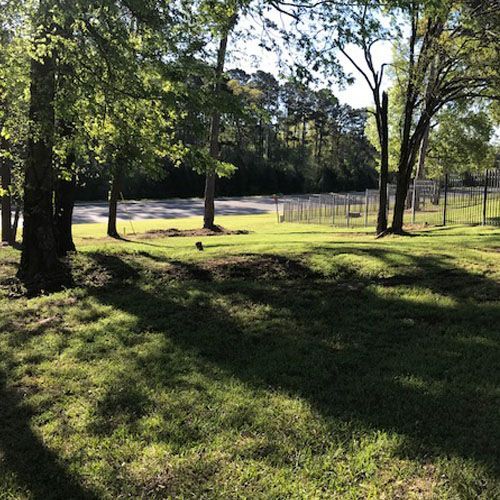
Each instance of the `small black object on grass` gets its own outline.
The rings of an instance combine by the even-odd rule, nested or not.
[[[203,243],[201,242],[196,242],[196,248],[200,251],[204,251]]]

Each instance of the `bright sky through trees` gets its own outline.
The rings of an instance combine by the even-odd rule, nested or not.
[[[261,39],[265,44],[269,40],[268,35],[255,18],[246,15],[239,23],[239,31],[249,32],[250,36],[242,38],[234,37],[230,44],[233,48],[228,66],[228,69],[240,68],[249,73],[259,69],[270,73],[277,77],[283,73],[287,74],[287,66],[294,62],[293,55],[293,47],[285,47],[282,42],[276,41],[281,49],[277,51],[269,51],[261,45]],[[369,107],[373,105],[373,96],[365,81],[342,54],[338,53],[338,57],[342,64],[346,74],[352,76],[354,83],[344,86],[334,83],[331,89],[341,102],[356,108]],[[373,57],[376,65],[392,62],[392,43],[380,40],[373,48]],[[350,52],[357,63],[365,70],[366,66],[361,50],[353,45],[348,45]],[[284,16],[274,12],[269,17],[280,27],[287,27],[287,21]],[[384,89],[388,86],[390,76],[386,75]]]

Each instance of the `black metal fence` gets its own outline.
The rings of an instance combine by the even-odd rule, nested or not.
[[[464,224],[471,225],[479,224],[500,226],[500,169],[494,169],[481,174],[447,175],[438,181],[420,180],[412,183],[408,194],[405,215],[405,224],[426,225]],[[282,221],[289,222],[324,224],[340,227],[371,227],[376,225],[379,203],[379,195],[377,190],[367,190],[362,193],[337,193],[314,195],[284,201]],[[388,185],[388,214],[392,211],[395,198],[395,186]]]

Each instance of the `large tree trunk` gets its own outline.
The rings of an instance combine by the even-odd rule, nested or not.
[[[25,282],[26,286],[34,292],[59,288],[63,283],[63,276],[61,264],[58,258],[53,222],[53,167],[52,163],[53,149],[55,81],[54,60],[49,52],[39,60],[31,59],[31,98],[29,115],[31,126],[28,142],[24,192],[24,213],[23,244],[20,267],[18,273],[19,277]],[[46,19],[48,12],[48,6],[42,2],[39,7],[40,19]]]
[[[107,232],[108,236],[115,238],[120,238],[119,234],[117,230],[117,206],[119,198],[121,191],[121,180],[122,175],[119,169],[114,173],[111,184],[111,189],[109,199],[109,204],[108,223]]]
[[[409,180],[407,175],[409,159],[408,144],[402,143],[401,146],[401,152],[399,161],[395,201],[392,224],[392,233],[399,234],[403,233],[404,215],[409,184]]]
[[[215,195],[216,173],[210,169],[206,176],[204,200],[204,223],[203,227],[207,229],[213,229],[215,226],[214,222],[215,216]],[[210,153],[211,157],[217,160],[219,157],[219,143],[220,121],[220,113],[217,111],[213,113],[211,121],[210,144]]]
[[[433,58],[436,55],[431,53],[433,40],[437,40],[445,28],[441,21],[428,18],[426,30],[422,38],[422,45],[416,62],[415,57],[417,35],[419,27],[418,18],[418,6],[412,15],[412,29],[410,39],[409,66],[409,73],[405,101],[403,129],[398,167],[397,187],[392,226],[392,232],[396,234],[402,234],[404,214],[411,176],[421,144],[433,114],[439,109],[434,101],[433,90],[436,83],[435,62]],[[425,107],[417,121],[415,117],[415,112],[418,107],[419,92],[429,71],[429,79],[426,90]]]
[[[416,178],[421,179],[425,179],[426,177],[425,166],[427,154],[429,146],[430,122],[425,130],[420,148],[419,154],[419,158],[416,175]]]
[[[404,144],[402,143],[399,163],[395,202],[392,225],[392,232],[395,234],[403,234],[404,214],[406,206],[406,200],[408,193],[411,177],[415,163],[416,157],[421,140],[418,140],[418,135],[416,132],[415,137],[415,141]]]
[[[403,233],[404,214],[405,208],[406,198],[408,189],[405,185],[403,176],[399,175],[398,176],[396,191],[396,194],[393,217],[392,226],[392,233],[399,234]]]
[[[394,209],[391,229],[394,234],[403,234],[404,214],[411,175],[415,160],[414,145],[413,148],[410,138],[411,119],[413,115],[413,106],[407,102],[407,108],[403,135],[401,143],[398,165],[398,170]]]
[[[380,123],[381,129],[379,134],[380,138],[381,156],[379,188],[379,205],[377,221],[377,234],[381,234],[387,230],[387,212],[388,194],[387,190],[388,184],[389,156],[389,143],[388,120],[388,96],[386,92],[383,92],[382,97],[382,102],[380,112]]]
[[[414,178],[412,206],[412,222],[416,223],[416,211],[419,210],[420,198],[418,194],[417,183],[417,179],[425,179],[425,163],[429,145],[430,125],[430,118],[424,130],[420,147],[417,169]],[[436,72],[436,62],[434,59],[430,68],[429,82],[427,82],[426,93],[426,102],[428,102],[432,99],[433,89],[435,84]]]
[[[213,229],[215,226],[214,219],[215,221],[215,188],[216,178],[214,173],[209,172],[206,176],[205,188],[204,211],[204,222],[203,227],[207,229]]]
[[[54,220],[58,254],[60,256],[64,256],[68,253],[76,250],[73,240],[72,233],[72,219],[75,199],[76,183],[76,177],[73,175],[70,180],[63,179],[59,179],[56,184],[55,195],[55,211]]]
[[[411,155],[411,131],[417,98],[417,92],[415,84],[415,55],[418,25],[418,9],[413,9],[411,13],[412,18],[410,40],[408,67],[409,72],[405,96],[405,102],[403,118],[403,126],[398,166],[397,183],[393,219],[391,229],[394,234],[403,234],[403,223],[406,200],[413,163],[410,159]]]
[[[412,195],[412,222],[415,223],[416,221],[416,211],[420,210],[420,198],[418,190],[418,179],[425,179],[425,164],[427,153],[429,141],[430,127],[430,122],[424,133],[421,145],[420,147],[417,168],[414,178],[413,188]]]
[[[398,167],[398,173],[396,195],[392,225],[391,229],[394,234],[403,234],[404,213],[412,174],[419,151],[425,134],[428,129],[430,121],[430,114],[424,109],[412,135],[405,140],[402,141],[401,146]]]
[[[4,192],[1,201],[1,210],[2,242],[10,244],[13,243],[11,211],[12,209],[12,199],[10,190],[11,184],[11,166],[8,158],[4,157],[1,161],[1,168],[0,172],[1,176],[1,186]],[[1,143],[1,149],[6,151],[8,147],[7,140],[3,137]]]
[[[204,199],[204,223],[203,227],[207,229],[213,229],[215,226],[214,222],[215,216],[215,194],[216,174],[211,168],[207,173],[206,177]],[[215,77],[214,94],[219,97],[221,90],[221,80],[224,69],[229,34],[233,27],[236,21],[236,16],[233,16],[228,25],[221,38],[217,54],[217,63],[215,71]],[[221,113],[217,110],[213,112],[211,119],[210,138],[209,152],[212,158],[218,161],[220,155],[219,140],[221,117]]]

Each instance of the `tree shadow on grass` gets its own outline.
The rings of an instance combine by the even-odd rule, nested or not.
[[[171,286],[154,287],[138,278],[124,290],[96,291],[97,299],[136,316],[140,331],[158,331],[180,348],[257,388],[270,388],[306,399],[329,421],[341,420],[359,429],[393,431],[404,437],[404,446],[399,450],[402,456],[420,458],[458,456],[479,461],[496,475],[500,474],[500,400],[495,389],[500,383],[500,352],[498,331],[500,313],[494,302],[481,304],[472,300],[461,304],[460,283],[471,283],[467,293],[481,290],[494,299],[499,284],[485,277],[473,275],[439,258],[407,256],[411,261],[414,272],[409,295],[399,285],[373,282],[353,289],[332,281],[317,279],[274,280],[270,279],[203,281],[192,280]],[[141,361],[140,369],[151,384],[170,384],[170,353],[160,351]],[[114,255],[114,267],[122,268],[121,274],[140,276],[141,271]],[[398,260],[398,252],[378,249],[370,253],[382,260]],[[425,290],[437,295],[445,294],[452,300],[445,303],[432,299],[420,300]],[[244,314],[253,305],[265,306],[266,314]],[[449,275],[453,286],[442,286]],[[190,263],[189,275],[196,274]]]
[[[426,289],[434,293],[467,302],[474,301],[478,302],[499,300],[500,294],[500,282],[490,278],[481,273],[469,271],[453,265],[454,256],[432,256],[412,254],[393,249],[356,246],[342,246],[338,248],[333,248],[318,246],[315,250],[315,254],[333,262],[340,255],[344,255],[360,257],[368,257],[371,261],[380,264],[382,269],[387,269],[390,275],[382,275],[369,278],[361,276],[360,279],[368,283],[390,286],[396,286],[401,285],[414,286],[419,289]],[[356,270],[352,277],[356,279]],[[398,274],[393,274],[395,269]],[[471,317],[475,313],[471,311]],[[471,325],[475,322],[471,319]]]
[[[1,467],[14,472],[16,483],[23,489],[29,491],[30,497],[37,500],[64,499],[84,500],[97,499],[96,495],[82,486],[60,461],[57,454],[48,449],[30,427],[30,410],[23,401],[22,391],[7,387],[2,373],[0,373],[0,455],[2,462]]]

